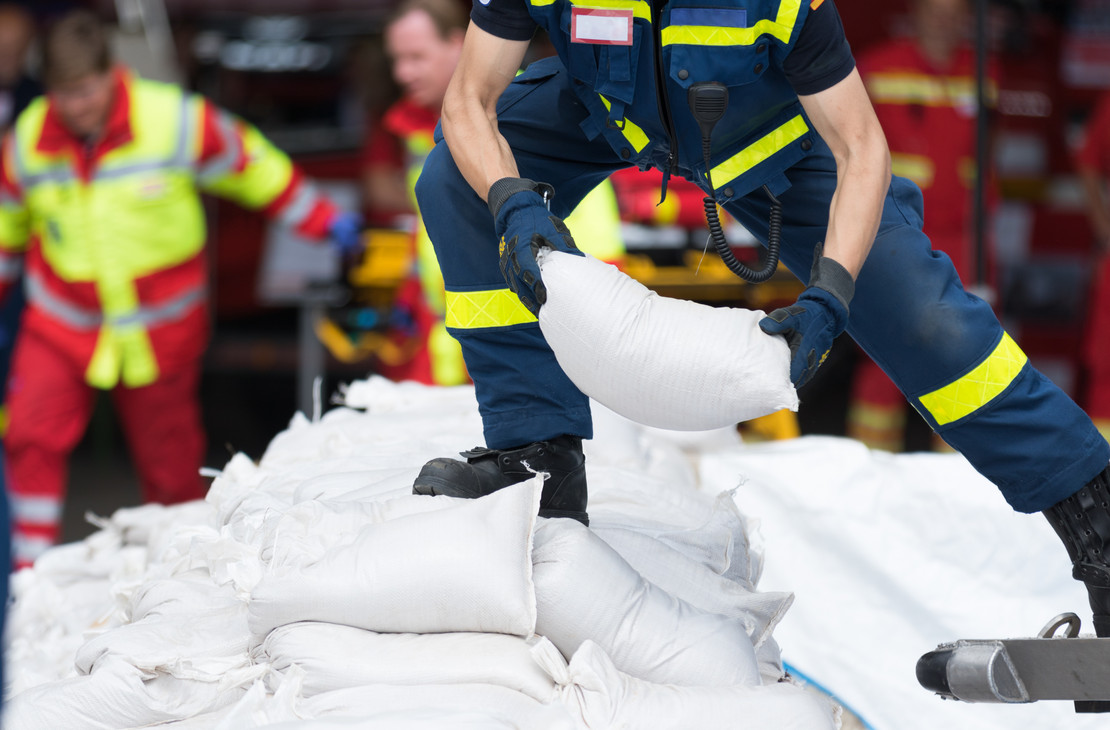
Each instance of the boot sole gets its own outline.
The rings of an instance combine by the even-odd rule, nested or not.
[[[474,493],[468,490],[462,489],[456,484],[437,477],[421,474],[413,482],[413,494],[427,496],[447,496],[461,498],[475,499],[485,495]]]
[[[538,516],[546,518],[567,518],[576,520],[586,526],[589,527],[589,520],[588,513],[581,511],[553,510],[545,509],[541,508],[538,513]]]
[[[412,493],[416,495],[427,496],[445,496],[470,499],[481,498],[485,494],[476,494],[468,490],[461,489],[458,484],[435,474],[428,474],[423,469],[414,481]],[[584,511],[553,510],[541,508],[538,513],[539,517],[552,518],[567,518],[576,520],[588,527],[589,523],[588,514]],[[442,469],[434,468],[427,471],[443,471]]]

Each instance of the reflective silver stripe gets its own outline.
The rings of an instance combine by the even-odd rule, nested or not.
[[[22,255],[13,255],[0,252],[0,282],[9,282],[17,280],[23,268],[23,259]]]
[[[63,506],[59,499],[52,497],[25,496],[12,493],[10,495],[12,514],[13,518],[16,522],[50,526],[56,524],[61,518]]]
[[[18,183],[24,192],[37,185],[46,182],[66,183],[76,179],[73,171],[64,163],[56,164],[52,167],[35,175],[29,174],[26,160],[22,150],[16,139],[15,134],[11,136],[15,171],[18,178]]]
[[[201,166],[198,171],[198,178],[203,183],[207,183],[231,173],[242,154],[242,141],[235,129],[233,120],[227,115],[223,113],[218,113],[218,126],[225,143],[225,150]]]
[[[141,325],[149,327],[180,319],[186,315],[195,307],[204,301],[207,293],[205,285],[200,285],[180,293],[174,298],[153,306],[142,306],[132,313],[125,315],[109,318],[108,324],[119,327],[134,325]]]
[[[94,174],[92,180],[98,182],[126,177],[140,173],[178,168],[176,161],[170,160],[165,161],[143,162],[126,165],[98,169]]]
[[[190,126],[188,114],[189,96],[183,93],[178,114],[178,122],[177,137],[173,153],[165,159],[150,160],[125,164],[113,167],[109,166],[100,168],[95,172],[92,179],[96,181],[101,181],[120,178],[140,173],[172,169],[191,170],[191,163],[188,153],[188,131]]]
[[[35,272],[30,271],[25,278],[25,291],[28,302],[38,307],[75,329],[84,330],[91,330],[99,328],[103,320],[100,312],[86,309],[72,304],[54,295],[46,286]]]
[[[152,306],[143,306],[128,314],[105,318],[101,312],[84,308],[68,302],[52,293],[34,272],[29,272],[25,279],[25,288],[28,301],[75,329],[90,330],[97,329],[103,324],[116,327],[140,325],[149,327],[180,319],[206,298],[206,287],[202,284],[183,291],[174,298]]]
[[[189,146],[191,127],[191,121],[189,113],[190,101],[190,95],[182,92],[177,132],[178,136],[177,145],[174,155],[175,164],[182,168],[190,168],[192,163]]]
[[[21,176],[20,182],[25,191],[44,183],[50,183],[61,184],[73,182],[77,178],[72,170],[66,167],[55,167],[38,174]]]
[[[29,564],[33,562],[55,544],[46,538],[28,536],[20,534],[17,529],[12,538],[12,546],[13,560],[18,564]]]
[[[306,182],[302,182],[299,189],[281,212],[277,219],[280,224],[290,227],[295,227],[299,224],[311,213],[319,198],[313,186]]]

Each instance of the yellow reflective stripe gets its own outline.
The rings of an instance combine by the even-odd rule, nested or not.
[[[918,398],[921,403],[938,424],[942,426],[960,419],[983,407],[1007,388],[1018,375],[1028,360],[1027,356],[1007,333],[1003,333],[1000,343],[986,359],[971,371],[950,384]]]
[[[634,148],[636,152],[640,152],[647,145],[649,141],[648,137],[639,126],[627,119],[623,119],[623,123],[622,132],[625,137]],[[599,94],[600,97],[607,110],[611,110],[611,103],[604,96]]]
[[[633,17],[642,19],[650,23],[651,19],[651,8],[649,4],[641,0],[581,0],[580,2],[571,0],[571,5],[586,8],[611,9],[631,9],[633,12]],[[541,2],[534,2],[537,6]]]
[[[633,17],[642,19],[650,23],[651,19],[651,6],[642,0],[582,0],[578,2],[571,0],[573,6],[588,8],[611,9],[632,9]],[[530,4],[535,7],[542,7],[554,4],[555,0],[530,0]]]
[[[784,124],[718,165],[711,170],[712,179],[715,186],[737,178],[767,159],[790,143],[804,135],[809,129],[801,115],[797,115]]]
[[[508,289],[461,292],[446,291],[446,308],[445,323],[448,328],[461,329],[476,329],[508,326],[536,322],[536,317],[524,307],[515,294]]]
[[[935,173],[935,164],[931,159],[925,156],[902,153],[891,151],[891,170],[894,175],[909,179],[923,189],[929,188],[933,184]]]
[[[708,26],[676,25],[662,28],[662,45],[682,44],[688,45],[723,46],[752,45],[763,34],[769,35],[784,43],[789,43],[801,6],[801,0],[781,0],[775,20],[761,19],[749,28],[739,28]]]

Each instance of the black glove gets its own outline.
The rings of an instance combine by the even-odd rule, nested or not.
[[[495,221],[495,230],[499,240],[500,269],[509,287],[535,316],[547,297],[536,256],[542,247],[582,256],[564,222],[548,210],[547,201],[555,194],[551,185],[521,178],[502,178],[491,186],[487,200]]]
[[[810,380],[827,355],[836,337],[844,331],[849,318],[849,303],[854,294],[854,282],[848,271],[836,261],[821,256],[821,245],[817,246],[809,284],[793,305],[775,310],[760,321],[759,325],[764,332],[774,335],[782,335],[789,345],[791,354],[790,378],[796,387],[800,387]]]

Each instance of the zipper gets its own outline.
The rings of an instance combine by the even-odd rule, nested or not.
[[[667,174],[675,172],[678,158],[678,142],[671,114],[666,92],[666,73],[663,65],[662,48],[661,9],[667,0],[652,0],[652,21],[654,37],[653,57],[654,65],[656,94],[661,123],[668,137],[669,143]]]

